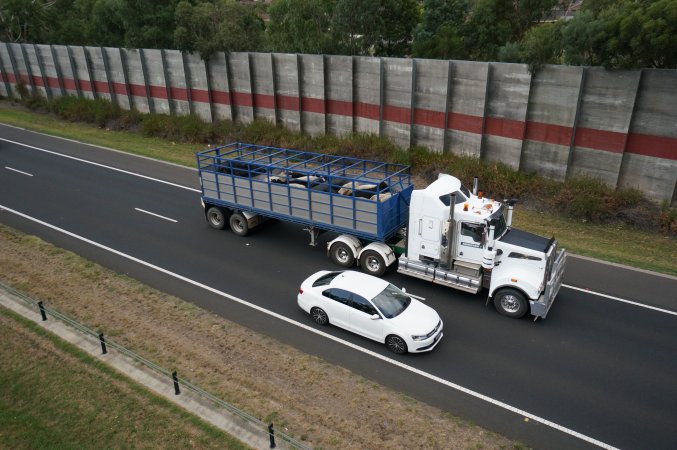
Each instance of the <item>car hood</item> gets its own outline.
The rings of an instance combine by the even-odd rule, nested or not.
[[[410,304],[405,311],[396,317],[387,320],[403,332],[413,335],[424,335],[429,333],[436,327],[440,320],[438,313],[430,307],[417,300],[412,299]]]

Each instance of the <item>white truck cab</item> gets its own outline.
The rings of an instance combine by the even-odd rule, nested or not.
[[[567,255],[563,249],[557,250],[557,241],[512,228],[511,224],[513,201],[503,203],[483,197],[481,192],[477,193],[476,180],[472,193],[455,177],[441,173],[437,180],[424,189],[413,191],[410,204],[406,253],[399,258],[398,272],[475,294],[484,288],[488,288],[488,299],[493,301],[497,310],[504,315],[517,318],[529,313],[536,318],[545,318],[561,285]]]

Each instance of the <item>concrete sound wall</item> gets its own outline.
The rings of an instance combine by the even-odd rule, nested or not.
[[[594,67],[547,66],[532,75],[522,64],[364,57],[254,53],[218,53],[205,62],[198,55],[172,50],[157,50],[0,43],[0,96],[19,96],[18,85],[47,98],[70,95],[110,100],[124,108],[132,107],[142,112],[183,115],[194,114],[207,121],[234,120],[247,123],[260,119],[310,134],[363,132],[385,136],[404,148],[419,144],[437,152],[449,152],[507,164],[514,168],[561,180],[581,174],[598,178],[617,188],[640,188],[651,198],[677,205],[677,70],[648,69],[629,71],[611,71]]]

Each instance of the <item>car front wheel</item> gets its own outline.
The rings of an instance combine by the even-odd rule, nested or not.
[[[311,309],[310,313],[313,320],[319,325],[324,325],[328,324],[329,320],[327,315],[325,311],[320,308],[316,307],[315,307]]]
[[[386,339],[386,344],[389,349],[393,352],[397,354],[404,354],[408,352],[407,344],[402,338],[396,335],[389,335]]]

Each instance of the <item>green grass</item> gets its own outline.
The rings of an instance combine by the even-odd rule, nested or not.
[[[20,449],[61,448],[128,448],[140,446],[146,448],[189,447],[243,449],[249,448],[238,440],[205,423],[168,401],[151,393],[99,361],[5,308],[0,306],[0,361],[0,447]]]
[[[226,123],[216,124],[209,132],[193,119],[184,120],[166,116],[146,116],[141,125],[141,133],[114,131],[92,125],[63,121],[51,115],[29,112],[4,100],[0,105],[0,122],[54,135],[193,167],[195,163],[195,152],[205,148],[208,144],[180,143],[179,136],[195,140],[213,139],[238,140],[276,146],[305,149],[385,160],[412,165],[414,172],[429,181],[440,171],[447,171],[469,182],[469,174],[477,174],[487,192],[498,192],[505,197],[524,196],[531,205],[540,201],[539,195],[543,195],[543,210],[561,210],[560,214],[540,214],[518,205],[515,214],[515,225],[528,231],[547,236],[555,235],[561,245],[571,252],[600,259],[677,276],[677,242],[674,238],[674,229],[677,224],[674,210],[664,209],[662,215],[659,207],[641,199],[636,191],[614,192],[596,180],[574,179],[563,185],[529,174],[521,174],[510,170],[505,166],[493,164],[485,165],[475,159],[433,154],[420,148],[404,151],[377,137],[364,135],[353,135],[347,138],[340,138],[332,135],[313,137],[278,128],[261,121],[246,126]],[[614,214],[623,208],[634,215],[635,226],[613,224]],[[656,231],[642,231],[655,228],[659,219],[666,230],[673,230],[667,237]],[[92,105],[93,116],[109,114],[100,111],[101,105]],[[145,136],[150,133],[176,138],[171,140]],[[597,201],[585,203],[586,198]],[[224,142],[210,141],[217,145]]]

